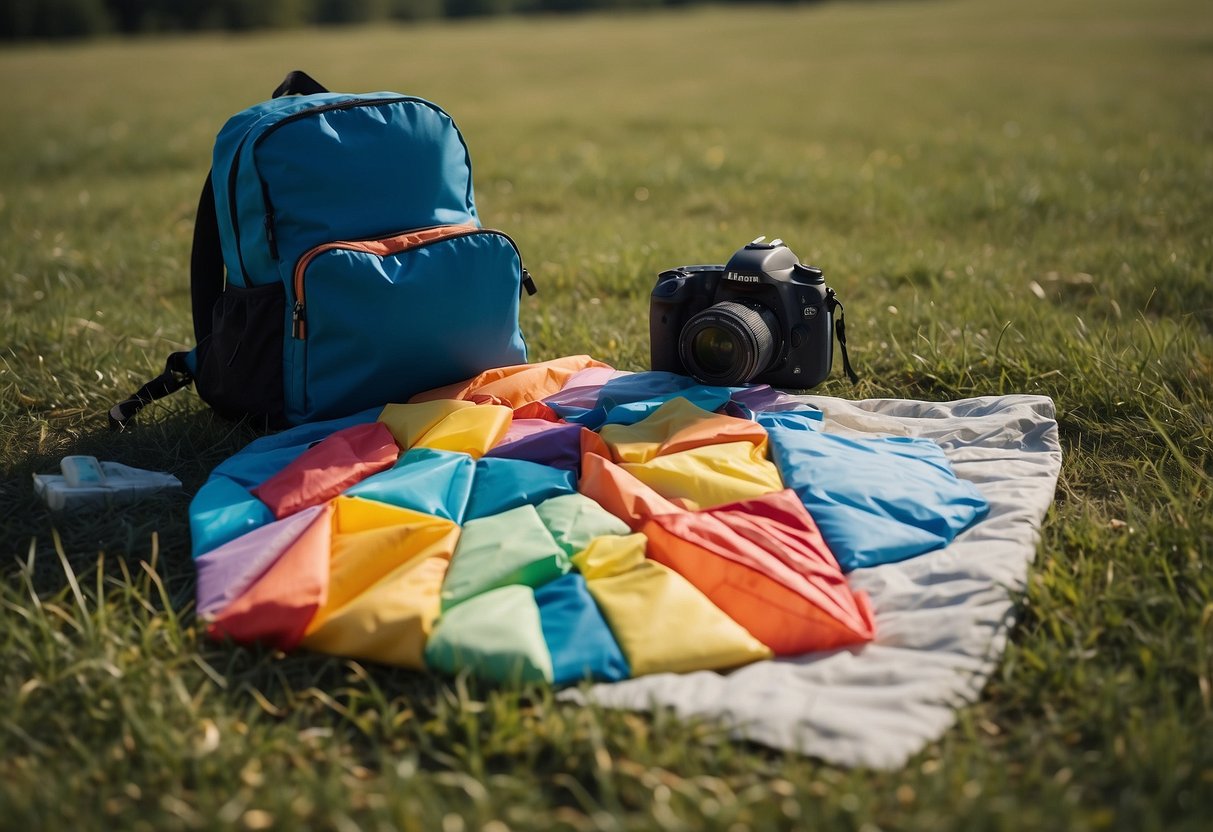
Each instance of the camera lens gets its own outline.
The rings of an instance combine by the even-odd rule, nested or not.
[[[731,301],[716,304],[692,317],[684,327],[679,339],[679,351],[683,364],[691,375],[701,382],[722,385],[737,385],[749,382],[769,365],[775,355],[779,322],[771,311],[760,305],[751,306]]]
[[[709,326],[698,330],[691,341],[690,348],[695,364],[710,374],[717,375],[728,372],[736,359],[737,340],[719,327]]]

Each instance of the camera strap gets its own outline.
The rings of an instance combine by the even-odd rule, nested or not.
[[[827,302],[831,315],[837,310],[838,318],[835,328],[835,332],[841,349],[844,371],[852,384],[857,384],[859,380],[850,363],[847,349],[845,323],[845,310],[843,305],[838,299],[835,291],[827,287]]]

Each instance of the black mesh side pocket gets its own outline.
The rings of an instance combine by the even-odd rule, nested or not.
[[[285,291],[281,282],[250,288],[228,286],[214,306],[212,315],[213,325],[211,335],[199,343],[195,386],[201,398],[223,417],[237,419],[249,416],[274,427],[283,424],[283,349],[285,306]]]

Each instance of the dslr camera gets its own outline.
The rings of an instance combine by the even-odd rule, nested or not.
[[[832,367],[835,308],[841,308],[833,290],[826,286],[822,269],[802,263],[778,238],[767,243],[763,236],[734,252],[727,264],[683,266],[660,272],[650,300],[651,369],[689,375],[704,384],[729,386],[761,382],[777,388],[808,389],[826,379]],[[855,380],[845,353],[845,330],[840,316],[838,334],[848,375]]]

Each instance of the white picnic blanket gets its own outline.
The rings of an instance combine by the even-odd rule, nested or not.
[[[1013,596],[1024,588],[1044,517],[1053,500],[1062,460],[1052,400],[1041,396],[1011,395],[940,403],[886,399],[855,402],[814,395],[803,399],[825,411],[825,431],[856,436],[890,435],[924,437],[940,443],[958,476],[974,483],[990,503],[990,514],[942,549],[902,562],[851,572],[852,587],[868,591],[876,614],[877,639],[865,647],[754,663],[726,675],[709,672],[655,675],[561,692],[562,698],[633,710],[671,708],[678,716],[723,720],[734,736],[811,755],[837,765],[896,769],[955,723],[958,708],[976,699],[1002,656],[1013,619]]]

